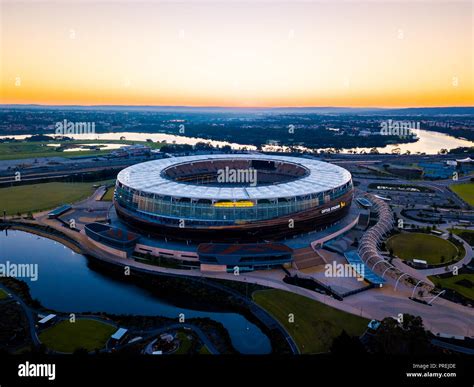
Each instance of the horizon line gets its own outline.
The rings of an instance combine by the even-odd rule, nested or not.
[[[208,105],[142,105],[110,104],[52,104],[30,103],[15,103],[11,104],[7,103],[0,103],[0,107],[15,106],[55,107],[133,107],[138,108],[142,107],[147,108],[187,108],[230,109],[258,109],[262,110],[269,109],[355,109],[388,110],[417,109],[467,108],[474,108],[474,105],[463,105],[411,106],[405,106],[401,107],[397,106],[337,106],[330,106],[326,105],[322,106],[230,106]]]

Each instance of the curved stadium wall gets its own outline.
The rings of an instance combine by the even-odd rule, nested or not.
[[[146,233],[184,239],[206,241],[251,241],[274,240],[287,236],[324,227],[343,217],[351,205],[353,187],[350,173],[341,167],[315,160],[290,157],[259,155],[207,155],[164,159],[133,165],[120,172],[117,179],[114,201],[117,214],[130,225]],[[226,166],[256,168],[259,177],[257,186],[241,185],[218,185],[215,176],[217,170]]]

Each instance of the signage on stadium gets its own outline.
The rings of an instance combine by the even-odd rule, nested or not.
[[[232,207],[236,207],[240,208],[245,207],[253,207],[254,205],[255,204],[251,201],[239,201],[235,202],[231,201],[224,201],[222,202],[218,202],[213,205],[215,207],[222,207],[227,208]]]
[[[334,206],[323,209],[321,212],[323,214],[335,211],[346,206],[346,203],[344,202],[340,202],[340,203]]]

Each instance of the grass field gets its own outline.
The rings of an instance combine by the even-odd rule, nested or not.
[[[463,184],[454,184],[450,186],[450,189],[454,192],[461,198],[470,205],[474,207],[474,183],[465,183]]]
[[[13,215],[18,213],[25,214],[29,212],[36,212],[54,208],[62,204],[75,202],[85,198],[92,194],[94,190],[93,185],[98,183],[73,183],[51,182],[49,183],[26,185],[4,188],[0,188],[0,211],[6,210],[8,215]]]
[[[29,158],[52,157],[67,157],[102,155],[109,153],[109,151],[75,151],[67,152],[57,151],[55,147],[47,146],[48,142],[18,142],[14,143],[0,143],[0,160],[21,159]],[[73,141],[68,144],[80,143],[86,145],[87,141]],[[50,144],[56,143],[53,140]],[[96,140],[94,143],[98,143]]]
[[[361,335],[365,330],[369,321],[364,318],[341,311],[305,297],[292,293],[281,290],[267,290],[257,291],[253,293],[253,300],[270,313],[284,326],[295,341],[302,353],[317,353],[328,352],[334,338],[341,334],[343,329],[350,335]],[[290,324],[289,319],[290,312],[294,315],[294,322]]]
[[[113,199],[113,198],[115,187],[109,187],[106,192],[102,198],[101,200],[104,201],[112,201]]]
[[[453,234],[457,235],[463,239],[469,244],[472,246],[474,246],[474,230],[454,229],[450,229],[450,230]]]
[[[110,337],[117,329],[116,327],[99,321],[87,319],[79,319],[74,323],[70,323],[69,320],[62,321],[54,326],[46,330],[39,335],[40,341],[50,349],[60,352],[70,353],[79,348],[84,348],[90,351],[103,348]]]
[[[52,157],[67,157],[65,158],[80,156],[95,156],[108,154],[112,151],[103,149],[99,151],[95,150],[70,151],[66,152],[57,149],[63,149],[47,145],[50,144],[59,144],[62,146],[73,146],[79,144],[121,144],[125,145],[138,144],[145,144],[150,147],[155,148],[159,148],[163,145],[159,143],[149,143],[137,141],[117,140],[83,140],[63,141],[60,142],[53,140],[45,142],[32,142],[28,141],[4,143],[0,143],[0,160],[22,159],[29,158]]]
[[[192,342],[192,340],[188,338],[188,334],[187,334],[183,332],[178,332],[177,335],[178,340],[179,338],[180,343],[179,347],[176,352],[173,353],[175,354],[188,354],[191,348]]]
[[[474,301],[474,274],[458,274],[458,275],[445,278],[438,278],[435,276],[430,276],[429,278],[437,287],[442,288],[446,288],[451,289],[471,300]]]
[[[201,355],[210,355],[211,353],[206,345],[204,345],[200,348],[199,353]]]
[[[405,233],[403,234],[398,234],[390,238],[386,243],[387,248],[392,250],[394,255],[395,255],[402,259],[409,260],[418,259],[425,260],[430,264],[437,264],[442,263],[442,257],[444,257],[444,262],[448,263],[456,257],[458,253],[458,249],[453,243],[433,235],[418,233]]]
[[[0,289],[0,300],[2,299],[6,299],[8,296],[7,292],[2,289]]]

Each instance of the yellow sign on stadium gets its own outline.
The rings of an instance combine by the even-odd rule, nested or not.
[[[213,205],[215,207],[222,207],[227,208],[232,207],[236,207],[240,208],[245,207],[253,207],[254,205],[255,204],[251,201],[239,201],[235,202],[231,201],[221,201],[223,202],[218,202]]]

